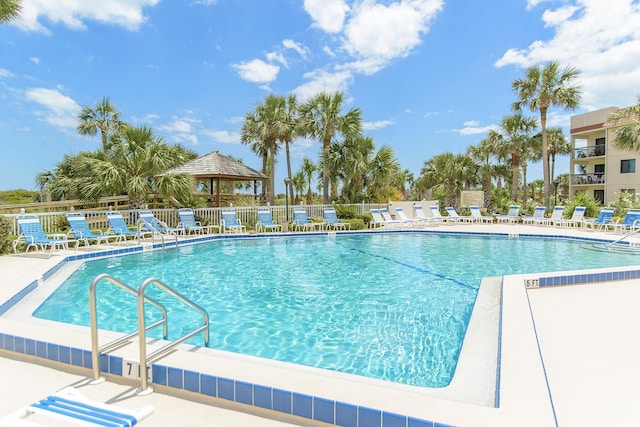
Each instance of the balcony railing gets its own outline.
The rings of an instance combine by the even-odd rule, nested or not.
[[[583,185],[604,184],[605,182],[605,178],[604,174],[594,173],[587,173],[585,174],[577,174],[571,175],[571,181],[572,185]]]
[[[583,147],[575,149],[575,153],[574,157],[575,159],[591,157],[597,157],[605,155],[605,145],[597,145],[595,146]]]

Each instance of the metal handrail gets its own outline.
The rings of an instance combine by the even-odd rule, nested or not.
[[[140,394],[147,394],[153,392],[152,388],[148,386],[147,371],[147,364],[153,361],[166,353],[181,343],[194,336],[200,332],[204,331],[204,343],[207,348],[209,345],[209,316],[207,311],[172,288],[155,278],[147,278],[141,285],[137,292],[138,297],[138,328],[140,332],[139,339],[140,367],[141,386],[137,393]],[[203,325],[197,328],[193,331],[147,355],[146,350],[145,306],[144,303],[147,297],[144,294],[147,287],[152,284],[163,290],[183,303],[193,308],[203,316]]]
[[[612,242],[607,244],[607,248],[610,248],[624,240],[637,233],[640,233],[640,227],[637,225],[640,220],[636,220],[632,226],[632,227],[631,231]]]
[[[140,330],[131,333],[125,336],[99,347],[98,342],[98,328],[97,313],[96,290],[98,283],[105,281],[118,287],[135,296],[138,296],[138,291],[108,274],[101,274],[94,279],[91,284],[89,290],[90,314],[91,341],[92,349],[92,364],[93,378],[92,383],[98,383],[104,380],[100,375],[99,356],[101,351],[107,351],[118,346],[139,334]],[[167,317],[167,310],[163,305],[154,299],[146,296],[143,301],[150,303],[162,312],[162,319],[148,326],[147,330],[163,324],[163,336],[165,340],[168,336]]]

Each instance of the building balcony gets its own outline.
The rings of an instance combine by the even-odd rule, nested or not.
[[[588,173],[584,174],[571,174],[571,185],[603,185],[605,182],[605,178],[604,174]]]
[[[594,145],[596,146],[583,147],[575,149],[574,155],[574,159],[578,159],[594,157],[600,157],[605,155],[605,145]]]

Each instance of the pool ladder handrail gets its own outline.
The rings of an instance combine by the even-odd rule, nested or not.
[[[89,290],[90,316],[91,341],[92,351],[92,366],[93,376],[92,383],[96,384],[105,380],[100,375],[99,357],[100,353],[110,350],[119,346],[139,334],[138,330],[99,347],[98,338],[97,304],[96,295],[96,289],[98,284],[105,281],[131,294],[137,298],[138,291],[125,283],[108,274],[101,274],[94,279],[91,284]],[[163,338],[167,339],[168,334],[167,315],[167,311],[163,304],[150,297],[146,297],[144,301],[151,304],[160,310],[162,314],[162,319],[146,327],[150,329],[163,325]]]
[[[640,232],[640,226],[638,226],[638,220],[636,220],[633,225],[630,231],[622,236],[616,240],[607,244],[606,246],[607,248],[611,248],[619,243],[635,234]],[[632,247],[630,244],[628,247]]]
[[[204,331],[204,343],[207,348],[209,345],[209,316],[206,310],[194,302],[184,296],[158,279],[152,278],[148,278],[143,282],[138,290],[138,316],[139,342],[141,387],[137,390],[137,394],[143,395],[151,393],[154,390],[148,386],[147,368],[147,364],[152,362],[168,352],[183,342],[201,332]],[[203,324],[199,327],[149,354],[146,353],[146,330],[149,328],[145,326],[145,307],[144,303],[147,299],[144,294],[148,285],[154,285],[200,313],[203,317]]]
[[[161,241],[162,248],[165,249],[165,236],[167,237],[171,236],[174,238],[176,246],[178,243],[178,234],[173,232],[168,233],[164,233],[159,231],[155,229],[149,230],[146,226],[147,223],[140,218],[137,222],[137,233],[139,237],[146,232],[151,234],[152,245],[155,241],[156,237],[160,237]]]

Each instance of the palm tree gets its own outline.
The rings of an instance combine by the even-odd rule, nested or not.
[[[491,204],[493,188],[493,179],[501,174],[501,166],[495,147],[489,139],[484,139],[476,146],[471,146],[467,149],[467,153],[476,164],[480,182],[484,193],[484,207],[489,208]]]
[[[298,197],[303,193],[306,186],[306,181],[305,174],[301,171],[294,174],[291,180],[292,187],[294,188],[297,194],[293,200],[295,204],[299,202]]]
[[[329,158],[332,140],[340,134],[346,139],[353,137],[361,133],[362,126],[361,121],[361,111],[357,108],[352,108],[345,114],[341,113],[344,96],[341,92],[330,93],[321,92],[300,107],[301,123],[301,128],[304,133],[320,140],[322,145],[323,170],[322,174],[323,184],[323,204],[329,204],[329,183],[331,179],[330,174],[329,162],[325,161]]]
[[[455,154],[448,152],[443,154],[437,155],[425,162],[424,166],[421,172],[421,178],[427,188],[431,188],[438,192],[445,194],[447,198],[446,202],[448,206],[457,207],[459,195],[462,190],[469,181],[473,179],[476,167],[472,159],[468,156],[464,154]]]
[[[0,23],[8,23],[15,20],[19,19],[22,8],[21,4],[21,0],[0,0]]]
[[[567,140],[561,127],[554,127],[547,130],[548,142],[548,152],[550,159],[550,173],[549,182],[554,182],[555,176],[555,159],[556,155],[567,155],[571,153],[572,145]]]
[[[529,137],[531,138],[527,138],[521,148],[521,152],[520,156],[521,160],[521,166],[523,174],[523,206],[526,206],[527,198],[527,177],[528,163],[529,161],[536,162],[541,159],[540,143],[539,142],[540,140],[534,137]]]
[[[550,206],[550,183],[547,130],[547,112],[552,105],[568,109],[575,109],[579,105],[581,96],[581,87],[573,83],[579,74],[577,68],[569,67],[562,69],[558,62],[553,61],[543,66],[539,65],[531,67],[527,70],[523,79],[517,79],[512,82],[512,89],[516,92],[518,99],[511,107],[516,111],[521,111],[525,105],[532,111],[540,111],[540,125],[542,132],[542,152],[544,183],[544,203],[548,210]]]
[[[108,138],[110,132],[117,133],[127,127],[127,123],[120,121],[120,114],[111,103],[108,97],[104,97],[97,102],[95,108],[87,106],[83,106],[78,117],[80,121],[77,127],[77,131],[82,135],[94,136],[99,130],[102,142],[103,158],[104,161],[109,161],[109,151]]]
[[[285,151],[288,177],[293,182],[290,153],[290,145],[299,132],[298,107],[296,95],[291,94],[283,99],[284,107],[282,113],[283,125],[279,137],[285,143]],[[293,184],[289,188],[290,193],[289,197],[294,201]]]
[[[512,174],[511,193],[511,197],[513,201],[517,200],[519,181],[519,172],[522,146],[529,141],[531,132],[536,128],[536,119],[526,117],[519,113],[509,116],[504,116],[501,122],[502,133],[491,129],[487,138],[501,155],[509,154],[511,158]]]
[[[302,172],[306,178],[308,191],[307,192],[307,204],[313,204],[312,185],[313,175],[317,170],[316,165],[309,159],[305,157],[302,162]]]
[[[616,147],[625,150],[640,152],[640,96],[638,96],[636,105],[618,110],[610,115],[609,120],[622,126],[615,131],[615,138],[614,143]]]

